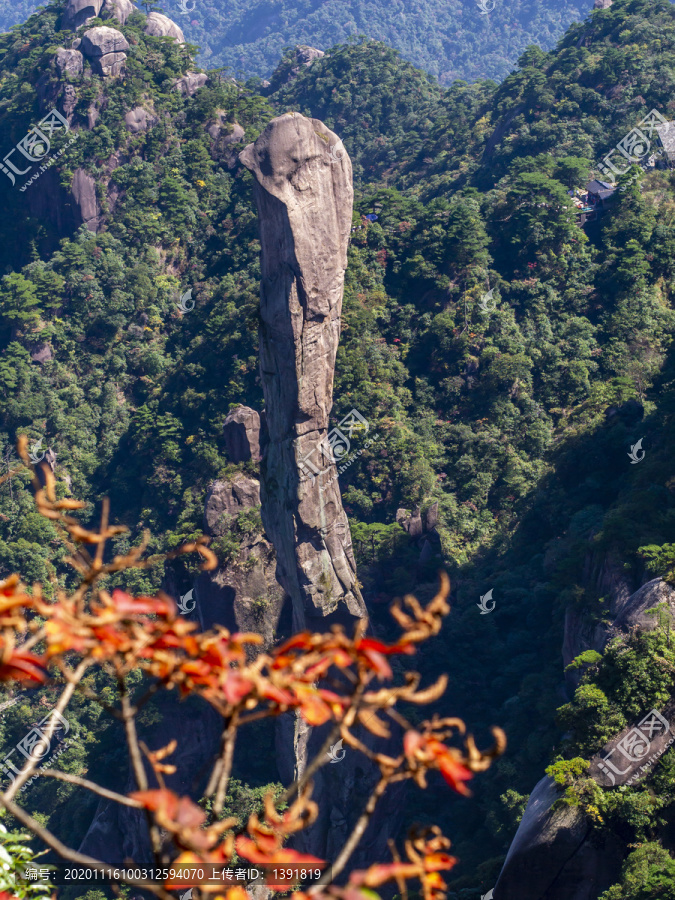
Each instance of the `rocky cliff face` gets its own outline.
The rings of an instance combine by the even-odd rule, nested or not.
[[[365,607],[358,587],[350,533],[339,493],[334,458],[327,439],[340,320],[353,199],[351,164],[346,153],[330,155],[339,139],[319,121],[291,113],[274,119],[256,141],[240,153],[240,160],[255,175],[255,196],[259,212],[262,253],[260,356],[269,438],[261,466],[262,520],[276,550],[279,580],[293,600],[294,629],[324,625],[326,616],[343,619],[366,616]]]
[[[553,807],[561,795],[552,780],[546,776],[535,786],[494,890],[494,900],[593,900],[619,879],[624,850],[622,841],[610,837],[601,840],[591,827],[582,811],[568,806]],[[610,626],[601,624],[584,629],[582,619],[571,613],[566,619],[564,654],[566,664],[585,649],[603,650],[611,638],[634,628],[650,630],[658,626],[657,618],[647,613],[663,601],[675,613],[675,591],[660,578],[652,579],[632,594],[616,560],[605,560],[590,568],[610,599],[614,618]],[[617,740],[640,724],[635,723],[613,739],[591,762],[590,773],[603,787],[610,787],[604,759]],[[659,731],[651,728],[649,753],[658,756],[666,749],[669,733],[664,728]],[[623,784],[630,777],[637,782],[654,762],[641,766],[646,759],[637,761],[616,784]],[[669,722],[675,715],[675,703],[661,712]],[[578,629],[570,626],[578,620]]]

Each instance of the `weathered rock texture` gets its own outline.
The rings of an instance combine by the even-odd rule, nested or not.
[[[273,119],[255,143],[247,146],[238,158],[255,175],[255,196],[259,212],[262,253],[260,356],[269,438],[261,466],[263,523],[277,553],[279,580],[293,600],[294,628],[299,630],[333,613],[342,618],[366,616],[365,608],[356,580],[356,569],[346,515],[342,507],[334,462],[317,448],[326,438],[333,399],[333,383],[353,201],[351,163],[345,152],[337,162],[329,152],[339,139],[319,121],[292,113]],[[321,467],[319,475],[301,474],[303,460],[311,458]]]
[[[172,38],[181,43],[185,42],[184,34],[179,26],[169,18],[158,12],[151,12],[148,16],[145,29],[145,33],[156,37],[167,36]]]
[[[68,0],[62,16],[61,28],[65,30],[67,29],[74,30],[85,24],[90,20],[98,16],[101,9],[103,0]]]
[[[623,842],[612,836],[598,837],[578,807],[561,806],[555,810],[551,809],[561,794],[552,779],[546,776],[534,788],[494,890],[494,900],[594,900],[605,890],[619,879],[623,854]]]
[[[233,462],[244,462],[249,460],[260,461],[260,434],[261,426],[259,413],[249,407],[241,406],[233,410],[226,418],[223,427],[223,432],[229,459]]]
[[[81,50],[90,60],[94,71],[98,74],[105,76],[116,76],[123,73],[126,59],[126,50],[130,47],[122,32],[108,26],[98,26],[87,31],[83,36],[81,44]]]
[[[61,73],[74,77],[81,75],[83,71],[83,55],[77,50],[58,48],[55,60],[57,66]]]
[[[101,12],[118,20],[123,26],[129,17],[136,9],[131,2],[131,0],[104,0]]]
[[[260,530],[255,529],[241,539],[236,558],[220,566],[214,571],[200,574],[194,584],[196,611],[202,631],[220,623],[232,631],[255,632],[262,636],[265,649],[274,642],[285,595],[276,578],[276,559],[273,547]],[[213,482],[207,495],[204,515],[206,532],[217,538],[227,533],[240,513],[260,509],[260,482],[240,472],[231,478]]]
[[[188,96],[193,96],[196,91],[207,83],[209,77],[204,73],[194,73],[188,72],[176,81],[175,88],[180,92]]]

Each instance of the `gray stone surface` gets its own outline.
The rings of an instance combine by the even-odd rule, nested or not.
[[[120,24],[124,25],[129,17],[137,8],[132,4],[131,0],[104,0],[102,8],[102,12],[115,18]]]
[[[142,107],[136,107],[126,113],[124,119],[126,125],[130,132],[134,134],[146,131],[157,123],[158,119],[154,114]]]
[[[190,97],[194,95],[196,91],[207,83],[209,77],[204,73],[193,73],[189,72],[176,81],[175,88],[180,92]]]
[[[85,24],[92,19],[98,16],[101,9],[103,0],[68,0],[62,16],[61,27],[64,31],[65,29],[74,30]]]
[[[176,40],[180,43],[184,43],[185,39],[181,28],[167,16],[157,12],[151,12],[148,16],[145,29],[145,33],[153,36],[167,36]]]
[[[84,33],[80,47],[82,52],[90,59],[97,59],[112,53],[122,53],[128,49],[129,45],[123,34],[116,29],[108,26],[97,26]]]
[[[248,145],[238,158],[253,174],[261,237],[261,305],[260,356],[269,438],[260,468],[263,523],[277,553],[279,581],[293,600],[294,629],[299,630],[333,613],[344,618],[367,615],[356,579],[356,569],[347,519],[342,506],[334,461],[318,449],[327,436],[333,397],[333,383],[353,201],[351,162],[345,152],[336,165],[329,152],[339,139],[319,121],[291,113],[272,120],[255,143]],[[313,474],[303,461],[311,458],[318,467]]]
[[[109,53],[97,59],[92,60],[92,68],[96,73],[106,77],[115,77],[121,75],[125,71],[126,57],[126,53]]]
[[[244,509],[260,506],[260,482],[239,472],[230,479],[224,480],[218,480],[212,483],[207,494],[204,515],[206,528],[210,534],[221,535],[228,530],[228,517],[235,516]]]
[[[260,461],[260,434],[261,426],[259,413],[248,407],[240,406],[230,412],[223,425],[223,431],[228,457],[232,462],[244,462],[249,460]]]
[[[83,73],[83,58],[82,53],[77,50],[71,49],[59,48],[57,51],[55,61],[57,67],[61,73],[75,78]]]
[[[73,197],[78,207],[82,221],[90,231],[96,232],[100,221],[100,210],[96,194],[96,182],[94,178],[79,167],[74,174],[71,189]]]
[[[534,788],[515,837],[512,842],[494,891],[494,900],[594,900],[619,877],[623,852],[622,842],[612,837],[603,839],[593,835],[584,815],[578,807],[561,806],[554,811],[551,807],[560,796],[560,792],[550,777],[544,777]]]

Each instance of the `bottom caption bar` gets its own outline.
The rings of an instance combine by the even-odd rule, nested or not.
[[[96,884],[114,884],[126,882],[141,886],[146,885],[163,885],[169,888],[186,888],[204,885],[235,885],[260,884],[292,887],[296,885],[317,882],[325,871],[330,868],[327,864],[314,864],[310,866],[293,865],[272,867],[242,868],[223,867],[210,864],[161,868],[139,867],[107,867],[103,868],[63,867],[48,872],[44,869],[27,869],[23,876],[35,882],[48,881],[57,886],[73,884],[89,885]]]

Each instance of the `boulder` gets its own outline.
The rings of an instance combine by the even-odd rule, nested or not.
[[[599,836],[594,833],[583,812],[577,807],[561,805],[554,811],[553,804],[562,796],[551,777],[545,777],[535,786],[506,858],[493,893],[494,900],[594,900],[619,878],[623,853],[623,843],[613,835]]]
[[[425,532],[434,530],[438,524],[438,503],[436,500],[429,508],[426,512],[424,518],[424,528]]]
[[[114,17],[120,24],[124,25],[129,17],[137,8],[131,2],[131,0],[104,0],[102,10],[107,16]]]
[[[125,114],[124,120],[127,127],[132,134],[146,131],[157,123],[158,119],[157,117],[142,107],[136,107]]]
[[[261,426],[259,414],[254,410],[244,406],[240,406],[231,412],[224,421],[223,430],[228,456],[231,461],[236,463],[251,460],[260,461],[260,432]]]
[[[151,12],[147,18],[145,30],[146,34],[159,37],[164,36],[170,37],[181,43],[185,42],[184,34],[179,26],[166,16],[157,12]]]
[[[96,232],[100,221],[100,210],[96,194],[96,182],[94,178],[81,168],[75,170],[71,187],[72,194],[79,210],[82,221],[90,231]]]
[[[176,81],[175,88],[180,92],[187,96],[193,96],[197,90],[205,85],[208,80],[208,76],[204,73],[192,73],[188,72]]]
[[[593,8],[596,9],[605,9],[609,8],[612,4],[612,0],[595,0]]]
[[[102,6],[103,0],[68,0],[62,16],[61,25],[61,30],[75,30],[92,19],[98,16]]]
[[[209,533],[215,535],[221,535],[228,530],[228,518],[236,515],[243,510],[249,508],[254,508],[260,505],[260,483],[256,480],[239,473],[227,480],[218,480],[212,483],[207,494],[204,515],[206,528]]]
[[[128,49],[129,45],[122,33],[115,29],[108,26],[99,26],[85,32],[82,39],[81,48],[83,53],[91,60],[93,70],[98,74],[105,76],[117,76],[123,72],[127,54],[123,51]]]
[[[396,521],[411,537],[415,538],[420,537],[423,531],[422,520],[419,508],[416,508],[411,514],[409,510],[399,508],[396,513]]]
[[[214,142],[211,148],[210,153],[213,159],[225,163],[230,169],[237,165],[237,154],[231,150],[232,145],[242,141],[245,136],[245,130],[236,122],[232,123],[228,122],[223,114],[219,113],[216,120],[209,123],[206,129]]]
[[[658,616],[649,613],[661,603],[665,603],[672,617],[675,618],[675,590],[659,577],[647,582],[631,595],[620,607],[613,624],[615,628],[625,631],[635,628],[650,631],[658,627]]]
[[[53,358],[53,352],[49,343],[45,342],[41,342],[30,347],[29,350],[31,361],[41,364],[50,360]]]
[[[76,77],[82,74],[83,70],[83,57],[81,52],[71,49],[59,48],[56,54],[55,63],[61,74]]]
[[[92,68],[96,73],[106,77],[115,77],[124,73],[126,60],[126,53],[110,53],[92,61]]]

